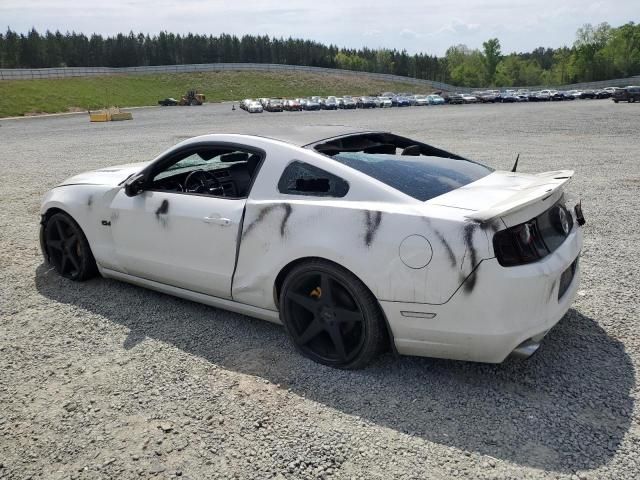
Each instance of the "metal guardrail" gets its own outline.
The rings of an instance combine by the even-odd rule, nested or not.
[[[396,75],[330,68],[276,64],[248,63],[213,63],[207,64],[168,65],[113,68],[111,67],[73,67],[26,69],[0,69],[0,80],[49,79],[96,76],[132,74],[169,73],[189,73],[223,71],[271,71],[275,72],[290,71],[357,76],[386,81],[399,82],[430,87],[436,90],[466,92],[481,90],[476,88],[459,87],[445,83]],[[640,76],[594,82],[588,82],[565,85],[552,85],[529,87],[508,87],[513,89],[522,88],[533,90],[551,88],[567,90],[574,89],[595,89],[610,86],[624,86],[640,84]]]
[[[0,80],[51,79],[78,77],[133,74],[168,73],[189,73],[223,71],[271,71],[276,72],[293,71],[339,75],[362,76],[373,79],[428,86],[438,90],[460,89],[441,82],[387,74],[317,67],[276,64],[242,63],[214,63],[207,64],[168,65],[112,68],[113,67],[75,67],[53,68],[23,69],[0,69]]]

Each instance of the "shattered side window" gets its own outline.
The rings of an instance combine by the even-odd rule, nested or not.
[[[288,194],[314,196],[335,197],[344,197],[348,191],[349,185],[345,180],[319,168],[299,161],[294,161],[286,167],[278,183],[278,189],[280,193]]]
[[[420,201],[426,201],[483,178],[492,172],[491,168],[470,161],[431,156],[402,156],[387,154],[373,154],[361,152],[341,152],[331,157],[335,160],[368,175]]]

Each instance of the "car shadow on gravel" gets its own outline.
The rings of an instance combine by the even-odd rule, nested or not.
[[[539,352],[526,362],[508,361],[500,365],[493,365],[385,355],[370,367],[360,371],[340,371],[321,366],[303,358],[291,347],[282,328],[269,323],[190,302],[111,280],[97,279],[84,283],[76,283],[60,278],[42,264],[36,272],[35,283],[40,294],[54,301],[76,306],[129,329],[129,334],[121,347],[134,356],[138,344],[149,338],[165,342],[223,368],[263,378],[306,398],[399,432],[462,450],[537,468],[562,472],[598,468],[612,459],[630,426],[633,401],[630,392],[634,385],[634,367],[622,343],[608,335],[595,321],[572,309],[548,335]]]

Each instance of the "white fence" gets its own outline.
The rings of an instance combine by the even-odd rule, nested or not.
[[[473,90],[465,87],[458,87],[445,83],[395,75],[327,68],[278,64],[240,63],[214,63],[206,64],[168,65],[114,68],[106,67],[73,67],[29,69],[0,69],[0,80],[46,79],[130,74],[171,73],[185,73],[227,71],[257,71],[290,72],[295,71],[311,73],[334,74],[357,76],[372,79],[405,83],[430,87],[436,90],[466,92]],[[624,86],[640,84],[640,76],[605,81],[581,83],[566,85],[527,87],[530,91],[545,88],[570,89],[595,89],[610,86]]]
[[[73,67],[29,69],[0,69],[0,80],[46,79],[111,75],[126,74],[175,73],[188,73],[226,71],[267,71],[280,72],[285,71],[289,72],[294,71],[312,73],[335,74],[357,76],[380,80],[430,86],[435,89],[448,90],[456,88],[444,83],[394,75],[357,71],[306,66],[301,66],[278,64],[239,63],[214,63],[212,64],[197,64],[150,66],[114,68],[108,67]]]

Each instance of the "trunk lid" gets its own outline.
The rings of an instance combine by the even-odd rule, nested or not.
[[[430,200],[425,203],[460,209],[468,211],[463,215],[468,219],[480,222],[486,222],[499,217],[503,219],[508,226],[533,218],[558,200],[562,195],[564,185],[570,180],[574,173],[570,170],[561,170],[541,173],[536,175],[501,171],[496,171],[476,181]]]

